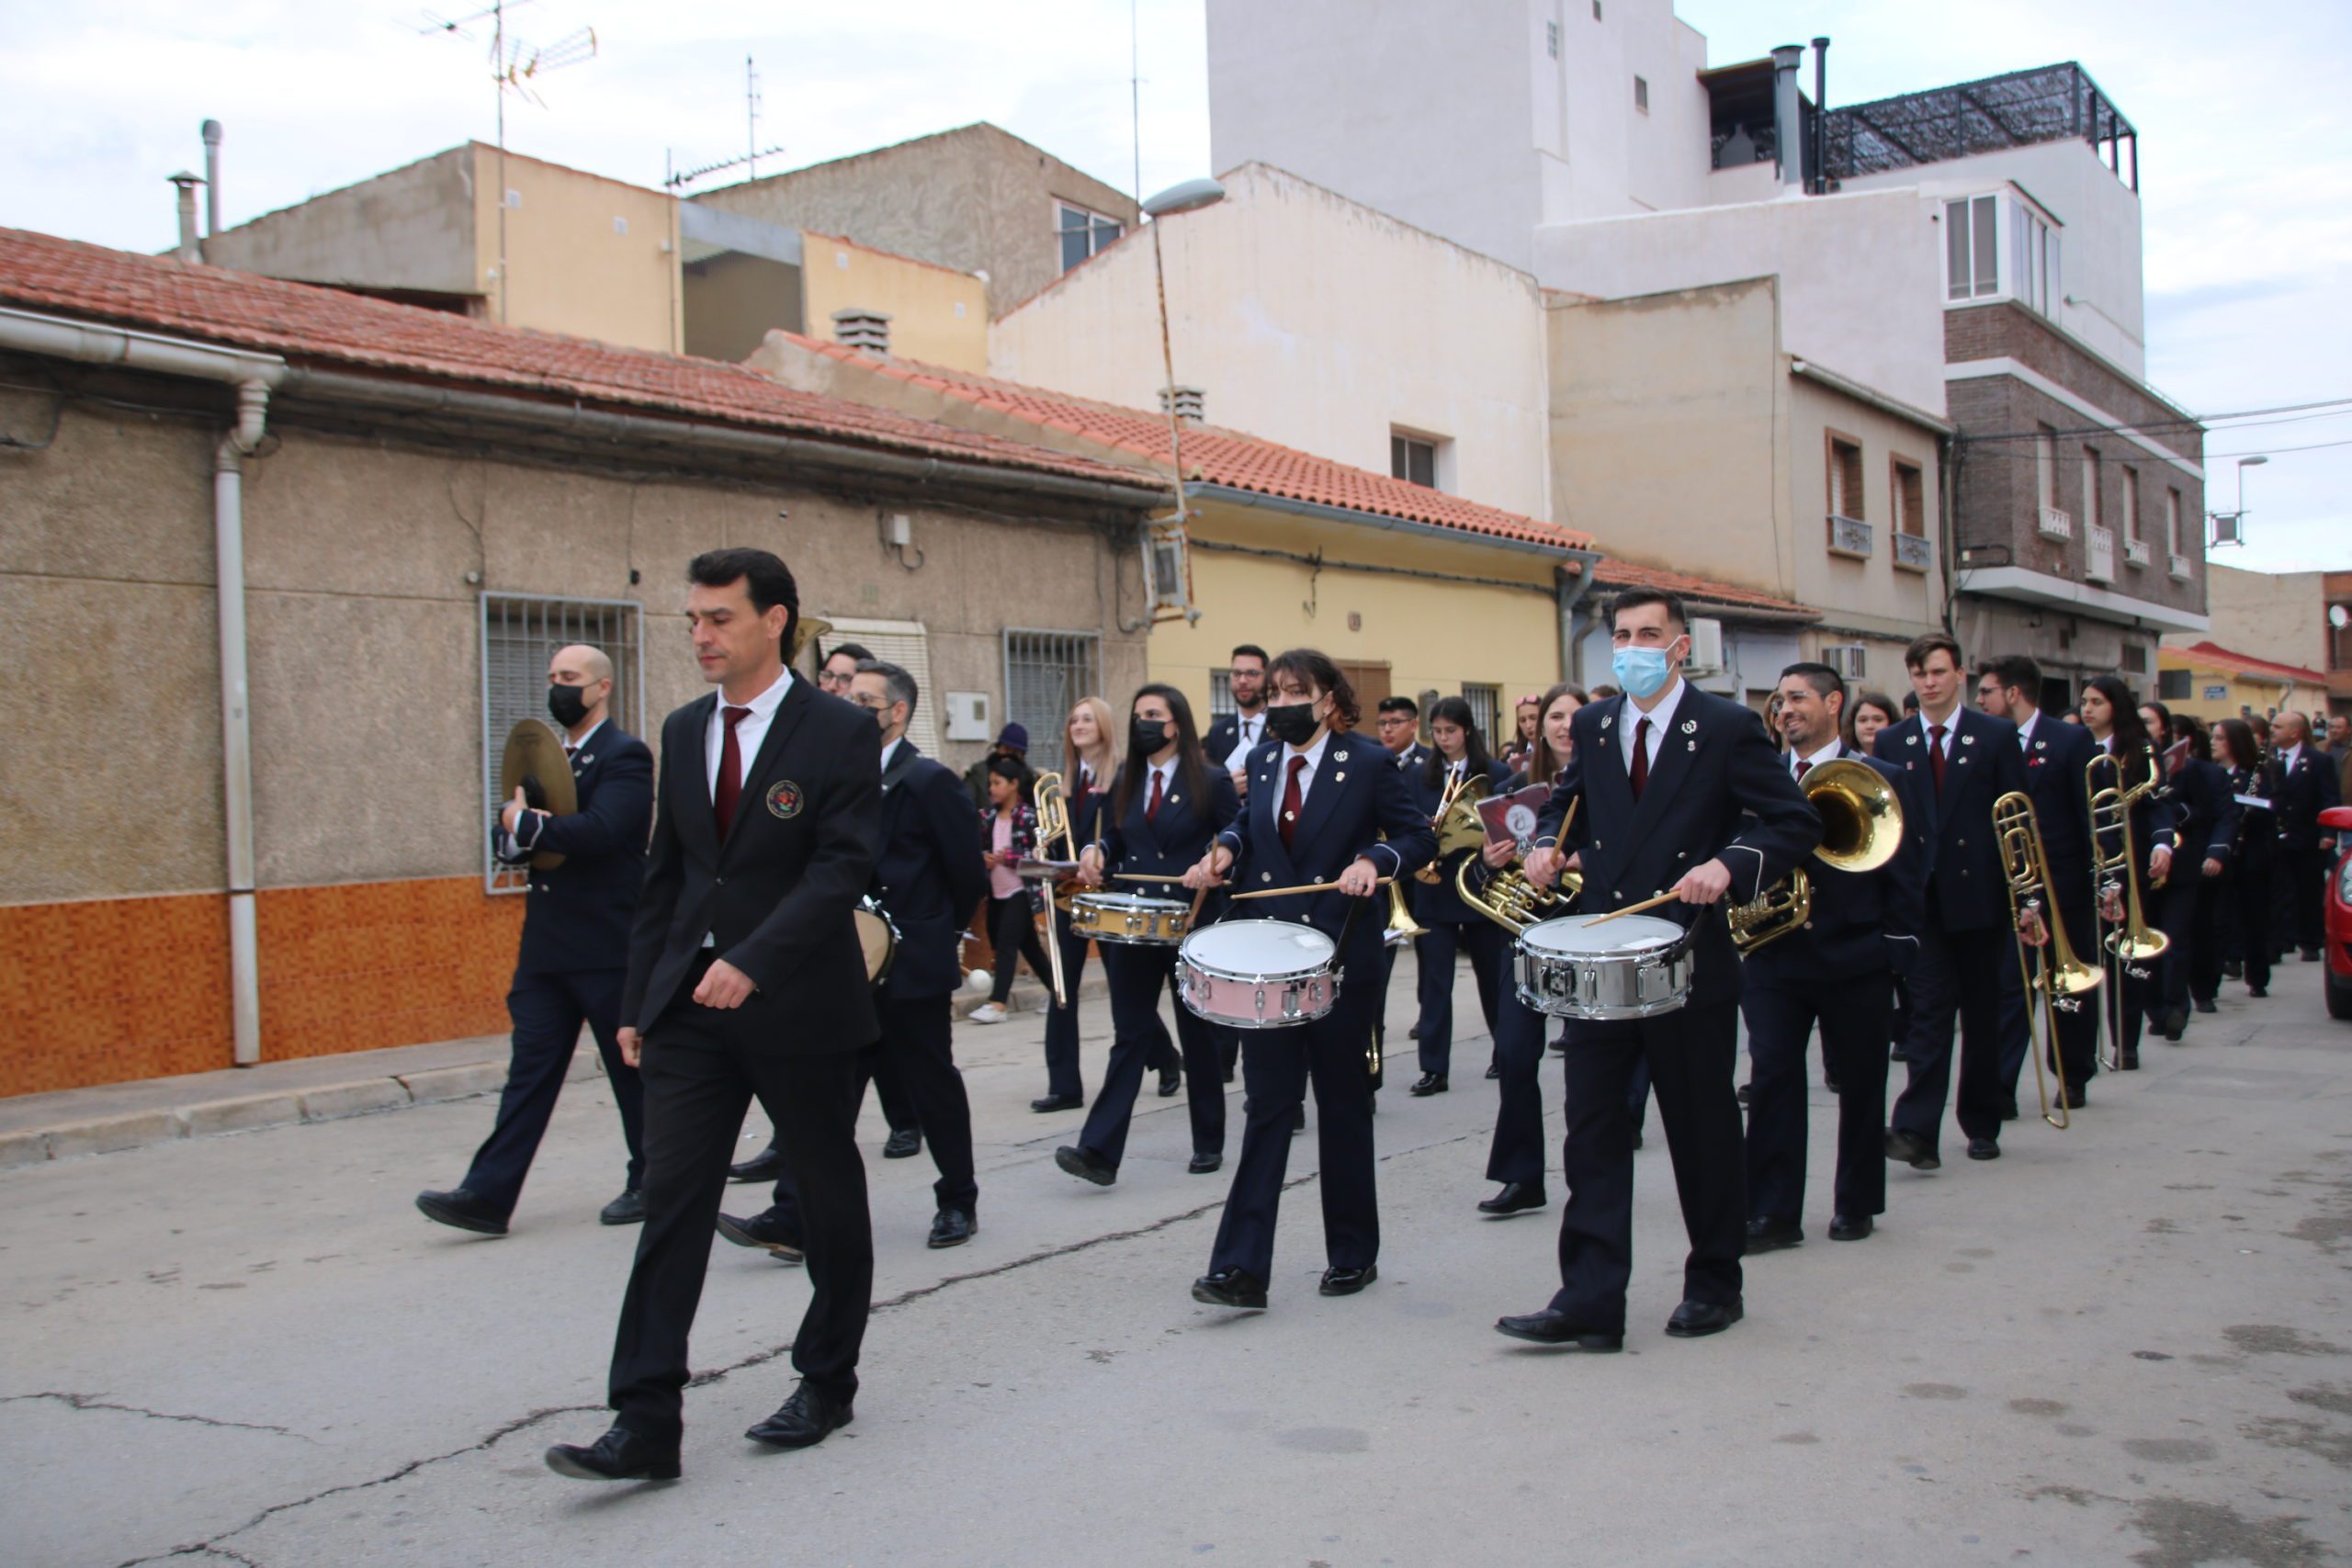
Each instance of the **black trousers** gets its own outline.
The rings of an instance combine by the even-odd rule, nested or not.
[[[2081,1089],[2098,1073],[2100,990],[2073,998],[2075,1005],[2068,1009],[2063,997],[2054,1010],[2057,1039],[2045,1065],[2063,1074],[2066,1085]],[[2022,970],[2013,956],[2003,976],[2002,1087],[2011,1100],[2017,1096],[2032,1032],[2041,1029],[2040,1002],[2028,997]],[[2067,941],[2077,959],[2097,967],[2100,961],[2095,906],[2086,895],[2059,900],[2058,908]]]
[[[1884,1213],[1886,1163],[1883,1145],[1894,977],[1886,972],[1833,980],[1762,973],[1751,965],[1740,1004],[1747,1026],[1752,1072],[1746,1148],[1747,1204],[1751,1217],[1794,1223],[1803,1215],[1808,1134],[1806,1046],[1817,1022],[1826,1067],[1838,1084],[1838,1124],[1834,1180],[1834,1213],[1852,1218]]]
[[[2279,846],[2273,867],[2273,878],[2285,882],[2285,904],[2292,919],[2277,933],[2282,947],[2291,939],[2293,944],[2308,953],[2323,952],[2325,944],[2324,916],[2326,879],[2334,861],[2333,852],[2313,848],[2303,851]]]
[[[1541,1076],[1550,1017],[1523,1003],[1509,982],[1510,949],[1506,946],[1503,957],[1505,979],[1494,1042],[1498,1075],[1498,1109],[1485,1176],[1492,1181],[1524,1183],[1542,1190],[1546,1185]]]
[[[1423,1074],[1449,1075],[1453,1019],[1453,997],[1458,952],[1468,953],[1491,1046],[1498,1025],[1498,979],[1507,940],[1501,929],[1481,917],[1469,923],[1435,923],[1415,943],[1419,970],[1419,1063]]]
[[[513,977],[507,999],[512,1025],[510,1066],[492,1131],[476,1152],[462,1185],[503,1214],[511,1214],[560,1096],[583,1023],[591,1030],[612,1087],[628,1152],[626,1188],[639,1190],[643,1172],[643,1091],[639,1073],[621,1061],[616,1037],[625,974],[617,969],[558,973],[518,973]]]
[[[2265,864],[2240,864],[2230,879],[2228,897],[2232,903],[2239,937],[2238,951],[2243,962],[2243,976],[2250,986],[2269,987],[2274,944],[2271,928],[2272,902],[2270,866]]]
[[[1379,1243],[1371,1089],[1367,1061],[1370,988],[1352,989],[1343,973],[1339,1003],[1326,1018],[1293,1028],[1242,1032],[1241,1060],[1245,1088],[1244,1131],[1228,1198],[1212,1249],[1211,1271],[1237,1266],[1262,1280],[1270,1280],[1278,1209],[1295,1112],[1302,1105],[1310,1079],[1314,1089],[1327,1263],[1335,1268],[1364,1268],[1376,1261]]]
[[[1889,1123],[1924,1140],[1931,1151],[1938,1149],[1947,1100],[1951,1098],[1955,1018],[1958,1023],[1960,1065],[1956,1111],[1962,1132],[1969,1138],[1997,1138],[2007,1097],[2001,1079],[2004,1051],[2004,986],[1997,976],[2006,969],[2008,986],[2018,985],[2014,939],[2008,927],[2000,925],[1949,933],[1931,924],[1918,935],[1920,953],[1906,982],[1912,1014],[1907,1085],[1895,1100]],[[2009,1023],[2022,1023],[2021,1010]]]
[[[1632,1267],[1633,1129],[1626,1112],[1628,1084],[1637,1063],[1647,1063],[1667,1136],[1690,1244],[1684,1272],[1684,1299],[1725,1305],[1741,1298],[1746,1213],[1740,1116],[1733,1084],[1738,1019],[1736,1003],[1726,1000],[1630,1021],[1568,1021],[1565,1063],[1566,1134],[1563,1165],[1568,1193],[1558,1240],[1562,1284],[1551,1304],[1583,1328],[1622,1333]]]
[[[990,894],[987,901],[987,919],[993,953],[994,973],[990,998],[1001,1006],[1009,998],[1017,971],[1016,956],[1026,960],[1035,977],[1050,987],[1049,960],[1035,919],[1035,909],[1025,891],[1002,899]]]
[[[686,1000],[698,972],[681,987],[681,998],[649,1030],[643,1055],[647,1163],[643,1189],[648,1209],[620,1314],[610,1376],[609,1402],[620,1425],[662,1441],[673,1438],[682,1427],[682,1392],[689,1377],[688,1338],[703,1286],[733,1144],[750,1100],[756,1097],[775,1121],[793,1180],[806,1196],[800,1216],[812,1294],[793,1343],[792,1364],[804,1380],[828,1396],[846,1401],[857,1391],[856,1366],[872,1292],[873,1256],[865,1171],[854,1137],[857,1054],[853,1050],[804,1055],[780,1053],[773,1043],[784,1026],[756,997],[742,1009],[719,1011]]]
[[[938,1207],[976,1214],[977,1192],[969,1103],[966,1087],[952,1055],[952,997],[900,998],[884,996],[875,999],[882,1038],[858,1055],[856,1092],[861,1102],[866,1077],[887,1068],[897,1076],[911,1101],[914,1116],[940,1176],[933,1187]],[[775,1187],[775,1204],[788,1217],[799,1207],[789,1167]]]
[[[1103,944],[1102,952],[1108,979],[1114,1037],[1103,1082],[1085,1122],[1078,1143],[1115,1168],[1121,1164],[1135,1105],[1151,1055],[1170,1048],[1158,1004],[1164,987],[1172,997],[1178,950],[1174,945]],[[1178,1003],[1175,1035],[1181,1041],[1193,1154],[1222,1155],[1226,1112],[1220,1035],[1227,1033]]]

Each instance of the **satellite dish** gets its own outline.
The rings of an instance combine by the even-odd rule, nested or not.
[[[2352,624],[2352,609],[2342,604],[2330,605],[2327,615],[2330,626],[2340,631]]]

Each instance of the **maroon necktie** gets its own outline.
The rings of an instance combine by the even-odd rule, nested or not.
[[[1806,773],[1812,765],[1809,761],[1800,760],[1794,764],[1794,775],[1796,780],[1801,783]]]
[[[1155,769],[1151,777],[1151,788],[1147,808],[1147,823],[1155,821],[1163,801],[1163,786],[1161,774]]]
[[[720,839],[724,840],[729,836],[741,788],[741,753],[737,737],[737,726],[752,711],[746,707],[727,706],[722,711],[725,728],[718,777],[714,790],[713,809]]]
[[[1631,790],[1634,799],[1638,802],[1645,787],[1649,768],[1647,739],[1651,720],[1645,716],[1637,722],[1634,751],[1630,773]]]
[[[1942,725],[1930,726],[1931,749],[1931,771],[1935,787],[1939,795],[1944,786],[1947,760],[1943,743],[1946,727]]]
[[[1293,847],[1297,819],[1303,804],[1303,796],[1300,782],[1301,775],[1306,765],[1306,757],[1295,754],[1289,761],[1286,784],[1282,806],[1279,831],[1286,851]]]

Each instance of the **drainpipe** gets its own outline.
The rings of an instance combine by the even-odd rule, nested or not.
[[[1572,575],[1566,567],[1555,569],[1555,587],[1558,626],[1560,681],[1582,684],[1579,652],[1582,639],[1577,633],[1577,610],[1590,592],[1603,553],[1596,549],[1571,548],[1565,551],[1577,569]]]

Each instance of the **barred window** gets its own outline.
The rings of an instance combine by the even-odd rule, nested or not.
[[[1237,713],[1238,709],[1232,694],[1228,670],[1220,669],[1210,671],[1209,720]]]
[[[1498,749],[1497,731],[1500,704],[1500,687],[1497,685],[1464,683],[1460,693],[1469,706],[1475,722],[1490,752]]]
[[[1008,628],[1003,634],[1007,720],[1023,726],[1029,736],[1033,766],[1058,766],[1064,721],[1077,700],[1099,690],[1099,637],[1091,633]]]
[[[484,808],[483,846],[485,890],[493,893],[523,891],[526,878],[524,869],[501,865],[492,854],[490,818],[502,804],[499,775],[507,738],[518,722],[530,717],[552,724],[547,710],[548,664],[556,649],[577,643],[604,650],[614,665],[614,686],[607,720],[634,733],[641,733],[640,608],[636,602],[569,600],[546,596],[484,593],[481,600]]]
[[[828,653],[844,642],[861,645],[877,660],[898,665],[908,671],[917,684],[918,695],[906,737],[920,751],[936,760],[939,756],[939,723],[944,694],[934,689],[929,666],[927,631],[922,622],[828,615],[833,628],[820,640]]]

